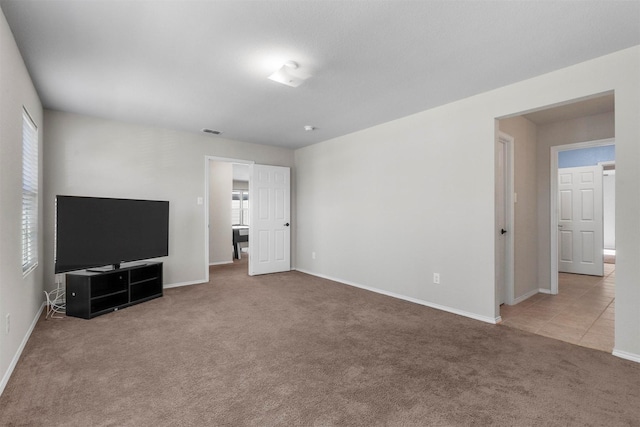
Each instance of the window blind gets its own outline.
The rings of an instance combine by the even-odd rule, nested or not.
[[[247,191],[232,190],[232,225],[249,225],[249,196]]]
[[[23,110],[23,128],[22,177],[22,266],[23,274],[26,275],[38,265],[38,255],[37,251],[38,243],[38,132],[35,124],[26,110]]]

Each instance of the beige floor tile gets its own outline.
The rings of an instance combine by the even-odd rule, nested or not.
[[[548,323],[539,329],[537,333],[549,337],[572,343],[576,345],[585,334],[588,328],[581,328],[577,327],[557,324]]]
[[[565,312],[560,314],[552,319],[549,323],[553,323],[557,325],[564,325],[568,326],[582,329],[585,331],[589,328],[595,323],[599,316],[593,316],[584,314],[568,313]]]
[[[525,315],[543,320],[548,321],[565,311],[561,308],[555,307],[539,306],[535,305],[528,308],[521,313],[521,315]]]
[[[525,308],[518,305],[514,306],[509,306],[505,304],[500,307],[500,313],[503,320],[510,317],[514,316],[524,311]]]
[[[540,293],[538,293],[534,295],[527,299],[527,301],[533,302],[537,302],[546,300],[552,297],[551,296],[551,295]]]
[[[521,308],[525,308],[530,306],[536,303],[536,301],[532,301],[530,298],[517,304],[516,306],[518,306]]]
[[[614,310],[611,310],[607,309],[601,314],[600,318],[611,320],[614,320],[615,318],[615,314]]]
[[[597,290],[593,290],[588,292],[579,298],[582,299],[600,299],[604,301],[612,302],[615,297],[615,291],[608,291],[599,289]]]
[[[522,307],[518,305],[511,305],[503,304],[499,306],[500,312],[500,313],[503,318],[507,315],[512,315],[520,312],[524,310],[523,309]]]
[[[590,327],[588,332],[593,333],[607,335],[614,336],[614,320],[604,319],[600,318]]]
[[[598,307],[577,304],[571,307],[570,311],[575,314],[586,315],[592,315],[598,317],[604,312],[607,307],[597,306]]]
[[[537,333],[540,327],[544,326],[545,322],[532,322],[534,323],[524,321],[520,321],[517,318],[504,320],[502,324],[505,326],[512,327],[518,329],[523,330],[534,333]]]
[[[613,296],[608,295],[608,291],[593,290],[586,293],[579,298],[578,299],[582,301],[594,301],[603,302],[607,304],[611,303],[614,298]]]
[[[574,301],[573,305],[578,305],[592,307],[602,307],[604,310],[613,300],[613,298],[606,297],[602,297],[597,295],[584,295]]]
[[[579,342],[579,345],[604,351],[608,352],[612,352],[614,345],[614,338],[613,334],[599,334],[590,331],[582,337]]]
[[[552,301],[575,301],[575,300],[580,298],[587,294],[588,291],[575,292],[561,291],[558,295],[554,296]]]
[[[539,326],[547,322],[548,319],[544,319],[532,313],[528,313],[527,310],[516,315],[509,319],[514,321],[518,323],[526,323],[535,324]]]
[[[574,311],[592,312],[596,312],[600,314],[606,310],[611,302],[603,301],[596,301],[587,299],[583,300],[581,299],[573,303],[571,308],[568,308],[568,310]]]
[[[548,322],[538,317],[525,314],[521,314],[517,316],[515,316],[505,319],[505,324],[511,324],[520,326],[524,327],[528,330],[535,329],[539,329],[544,326]]]
[[[512,306],[503,305],[500,310],[504,325],[536,333],[557,339],[600,350],[611,352],[613,348],[614,336],[615,301],[615,264],[605,264],[605,277],[590,276],[560,273],[559,278],[559,295],[537,294],[519,304]]]
[[[603,277],[595,276],[580,275],[568,274],[564,274],[558,278],[564,281],[562,282],[569,285],[582,286],[589,286],[594,284],[604,279]]]
[[[573,307],[575,300],[576,299],[557,299],[553,299],[545,302],[544,306],[551,308],[564,309],[569,309]]]

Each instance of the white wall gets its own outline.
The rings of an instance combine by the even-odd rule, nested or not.
[[[205,156],[252,160],[257,163],[291,167],[293,163],[293,151],[285,149],[240,142],[203,134],[181,132],[123,123],[45,109],[45,123],[44,172],[46,184],[44,199],[45,233],[45,279],[53,281],[53,225],[55,195],[60,194],[168,200],[170,205],[169,257],[163,258],[165,285],[197,283],[204,281],[208,272],[208,260],[205,256],[205,243],[208,238],[205,229],[205,204],[197,205],[197,199],[205,196]]]
[[[615,250],[615,171],[605,171],[603,178],[603,209],[604,243],[604,248]]]
[[[499,129],[514,137],[514,191],[517,195],[517,201],[514,206],[514,298],[517,299],[538,290],[538,261],[537,192],[537,170],[536,165],[537,125],[522,116],[499,120]]]
[[[488,321],[495,319],[494,276],[494,118],[472,113],[477,109],[486,110],[480,101],[470,98],[296,151],[298,234],[297,269],[439,305]],[[440,273],[441,285],[432,284],[432,273]],[[311,252],[316,252],[316,259],[311,258]]]
[[[4,388],[44,300],[43,287],[43,271],[42,240],[38,244],[39,266],[33,271],[23,278],[21,263],[21,215],[22,193],[22,122],[23,106],[27,109],[39,130],[39,157],[42,158],[43,124],[42,106],[12,35],[3,13],[0,11],[0,394]],[[42,190],[42,160],[39,164],[39,185]],[[10,332],[6,333],[7,315],[10,315]],[[40,203],[38,215],[42,216],[42,203]]]
[[[233,262],[232,252],[231,205],[231,196],[233,184],[233,163],[214,161],[209,161],[210,172],[209,183],[209,264],[224,264]]]
[[[489,321],[500,313],[495,299],[494,264],[494,153],[495,119],[513,116],[532,110],[614,90],[616,103],[617,195],[626,205],[617,211],[616,330],[616,353],[640,358],[640,265],[640,160],[640,78],[640,45],[619,52],[368,129],[301,149],[296,151],[297,209],[297,267],[302,270],[436,305]],[[440,273],[442,285],[432,284],[433,272]]]

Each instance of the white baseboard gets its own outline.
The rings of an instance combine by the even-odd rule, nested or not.
[[[459,315],[495,325],[501,321],[501,317],[499,316],[495,318],[484,316],[450,307],[426,301],[380,289],[371,287],[348,281],[316,273],[302,269],[296,269],[297,271],[343,284],[384,295],[403,300],[421,305]]]
[[[163,285],[163,289],[173,288],[178,287],[193,285],[207,283],[207,281],[205,280],[195,280],[197,281],[182,282],[170,284],[167,284]]]
[[[538,293],[549,294],[552,292],[548,289],[540,288],[539,289],[535,289],[521,296],[514,299],[512,303],[506,303],[509,305],[515,305],[522,302]]]
[[[46,305],[46,302],[43,302],[25,335],[8,368],[0,382],[0,395],[2,394],[11,376],[28,341]]]
[[[219,262],[209,263],[209,267],[210,266],[222,265],[233,264],[233,260],[231,261],[223,261]]]
[[[638,354],[630,353],[625,351],[614,349],[612,353],[612,355],[628,360],[638,363],[640,363],[640,355]]]
[[[523,295],[519,296],[520,297],[515,298],[512,305],[515,305],[522,302],[531,297],[539,292],[539,289],[535,289],[533,290],[528,292]]]

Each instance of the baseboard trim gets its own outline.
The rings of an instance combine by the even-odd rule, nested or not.
[[[522,302],[531,297],[539,292],[539,289],[535,289],[531,291],[530,291],[525,294],[520,296],[520,297],[515,298],[512,305],[515,305]]]
[[[209,266],[224,265],[233,264],[233,260],[231,261],[223,261],[219,262],[209,263]]]
[[[551,295],[552,293],[550,289],[543,288],[539,288],[538,291],[540,293],[547,294]]]
[[[46,301],[43,301],[42,304],[25,335],[17,351],[12,359],[10,364],[5,374],[0,382],[0,394],[1,396],[14,370],[25,347],[46,305]]]
[[[625,351],[614,349],[612,353],[612,355],[613,355],[620,358],[632,361],[638,363],[640,363],[640,355],[638,354],[630,353]]]
[[[167,284],[163,285],[163,289],[166,289],[178,287],[187,286],[206,283],[208,282],[202,280],[198,280],[196,281],[182,282],[170,284]]]
[[[354,287],[384,295],[410,302],[425,306],[447,312],[491,324],[496,324],[501,321],[501,317],[499,316],[495,318],[488,317],[446,306],[415,298],[380,289],[336,278],[322,274],[315,273],[307,270],[298,268],[296,271],[329,280],[342,284]]]

